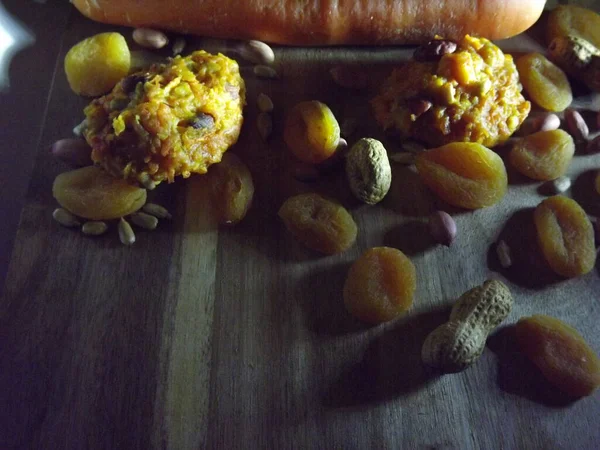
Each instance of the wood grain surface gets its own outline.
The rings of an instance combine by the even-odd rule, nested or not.
[[[392,189],[381,205],[361,205],[349,194],[342,171],[335,171],[311,185],[293,179],[294,161],[280,137],[286,110],[300,100],[317,99],[329,104],[339,119],[354,118],[359,125],[355,137],[370,136],[381,139],[392,152],[399,146],[375,125],[368,103],[392,67],[410,55],[410,49],[275,49],[280,80],[256,80],[249,64],[241,62],[249,93],[242,138],[232,150],[248,164],[255,180],[256,196],[248,216],[236,227],[217,228],[209,211],[201,176],[159,187],[150,198],[172,210],[173,221],[162,221],[155,232],[139,232],[134,247],[121,246],[114,225],[106,236],[91,238],[56,225],[50,214],[56,206],[50,190],[54,177],[68,168],[48,155],[47,148],[55,140],[70,135],[86,101],[70,92],[61,64],[67,49],[84,37],[114,28],[91,23],[70,8],[49,3],[7,7],[14,15],[26,17],[30,8],[45,18],[45,23],[27,22],[39,39],[12,71],[13,87],[3,98],[16,104],[27,65],[39,60],[31,79],[37,80],[25,100],[32,102],[31,120],[19,122],[2,117],[2,163],[17,159],[10,146],[21,151],[15,172],[2,167],[3,185],[28,181],[0,304],[0,449],[259,449],[600,449],[600,395],[571,402],[550,386],[516,349],[511,324],[532,313],[551,314],[575,326],[596,351],[600,351],[600,267],[580,279],[566,280],[553,276],[537,255],[532,234],[532,209],[544,198],[538,186],[509,170],[510,188],[505,200],[492,208],[471,212],[454,209],[436,199],[421,183],[414,168],[394,165]],[[488,278],[504,279],[513,293],[516,303],[506,323],[491,336],[480,361],[462,373],[440,376],[422,367],[419,350],[426,335],[447,319],[450,305],[461,293]],[[349,265],[367,248],[381,245],[396,247],[408,254],[417,267],[418,285],[413,309],[404,317],[382,326],[368,328],[351,318],[343,309],[341,290]],[[349,208],[360,229],[356,245],[341,255],[322,257],[294,242],[277,218],[277,209],[289,195],[312,190],[333,196]],[[600,168],[600,154],[577,153],[568,173],[575,181],[570,193],[591,215],[600,216],[600,203],[592,188],[592,170]],[[458,222],[458,237],[450,249],[433,244],[426,230],[426,216],[437,208],[449,211]],[[361,65],[370,73],[368,90],[355,92],[338,88],[329,78],[328,69],[339,63]],[[255,128],[257,93],[266,92],[275,102],[273,138],[265,144]],[[515,267],[501,270],[493,246],[502,237],[517,253]],[[505,49],[520,51],[541,48],[533,38],[522,36],[503,43]],[[222,41],[188,39],[186,50],[223,48]],[[2,209],[19,200],[17,192],[12,200],[2,196]]]

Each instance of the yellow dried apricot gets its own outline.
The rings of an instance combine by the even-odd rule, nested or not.
[[[570,105],[573,99],[570,85],[566,75],[561,69],[539,53],[532,53],[521,56],[515,61],[522,85],[529,96],[535,103],[546,110],[555,112],[562,111]]]
[[[113,177],[98,166],[88,166],[58,175],[53,184],[53,195],[61,206],[77,216],[94,220],[106,220],[119,218],[135,212],[145,204],[147,194],[145,189],[131,184],[126,180]]]
[[[75,93],[86,96],[96,96],[104,94],[111,90],[119,80],[128,74],[130,67],[130,51],[124,38],[121,34],[114,32],[108,32],[95,35],[80,42],[71,48],[65,58],[64,65],[65,71],[70,87]]]
[[[217,214],[217,217],[220,224],[233,224],[239,222],[244,218],[251,205],[254,193],[254,186],[252,176],[247,166],[233,153],[228,152],[223,155],[221,162],[210,167],[209,172],[205,175],[208,179],[211,202]]]
[[[413,298],[416,287],[416,271],[414,265],[406,255],[398,249],[387,247],[376,247],[367,250],[354,262],[349,271],[344,285],[343,294],[345,306],[349,313],[361,320],[369,323],[376,324],[391,320],[408,310],[413,302]]]
[[[577,202],[562,195],[556,195],[541,202],[534,211],[534,220],[537,232],[538,241],[544,256],[553,271],[566,277],[576,277],[590,272],[594,266],[596,255],[594,244],[594,232],[592,223],[585,212]]]
[[[318,164],[330,158],[336,151],[340,137],[340,127],[333,113],[328,106],[318,101],[304,101],[294,106],[287,116],[284,128],[284,139],[286,144],[291,151],[300,161],[312,164]]]
[[[507,175],[503,161],[496,153],[477,143],[451,143],[416,155],[416,166],[420,176],[425,184],[437,195],[450,204],[464,208],[473,209],[490,206],[501,200],[507,191]]]
[[[554,38],[572,35],[583,38],[600,48],[600,15],[589,9],[573,5],[558,5],[549,15],[547,25],[547,43],[550,44]]]
[[[288,198],[281,207],[278,214],[288,229],[296,239],[306,246],[316,251],[326,254],[333,254],[341,252],[348,248],[355,242],[357,234],[357,226],[349,212],[342,206],[315,193],[307,193]]]
[[[575,397],[589,396],[600,384],[600,360],[581,335],[571,326],[555,318],[544,315],[535,315],[518,320],[516,327],[516,338],[521,351],[539,368],[545,378],[565,393]]]
[[[513,147],[509,155],[509,159],[512,165],[522,174],[532,179],[545,181],[555,179],[565,174],[572,160],[575,150],[575,145],[573,139],[569,134],[562,130],[557,129],[549,131],[541,131],[530,135],[518,140]]]

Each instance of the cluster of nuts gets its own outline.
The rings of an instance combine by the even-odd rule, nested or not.
[[[105,221],[94,220],[82,221],[76,216],[64,208],[58,208],[54,210],[52,215],[55,221],[66,227],[73,228],[80,228],[83,234],[89,236],[98,236],[107,232],[109,227]],[[172,217],[168,210],[160,205],[153,203],[147,203],[143,206],[141,211],[136,211],[129,215],[129,219],[132,223],[141,228],[147,230],[153,230],[157,228],[159,219],[171,219]],[[132,245],[136,240],[135,234],[129,222],[122,216],[118,221],[118,234],[121,242],[125,245]]]

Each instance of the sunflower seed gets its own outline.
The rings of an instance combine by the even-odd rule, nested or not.
[[[153,203],[146,203],[142,208],[143,211],[158,218],[163,219],[171,219],[172,216],[167,209],[160,205]]]
[[[254,66],[253,71],[256,76],[260,78],[266,78],[273,79],[278,78],[278,74],[275,69],[271,67],[263,65],[258,65]]]
[[[128,222],[123,218],[121,218],[118,225],[118,232],[120,240],[124,245],[131,245],[135,242],[136,238],[132,228]]]
[[[568,190],[571,186],[571,180],[569,177],[563,176],[552,181],[552,189],[555,194],[558,194],[563,193]]]
[[[270,64],[274,62],[275,56],[272,48],[263,42],[255,40],[251,40],[238,44],[235,48],[242,58],[256,64]]]
[[[138,44],[143,47],[147,48],[158,49],[162,48],[167,45],[168,41],[167,36],[163,32],[156,30],[145,28],[138,28],[133,31],[133,40]]]
[[[156,185],[156,183],[152,180],[148,174],[144,172],[138,176],[138,180],[141,185],[147,190],[151,190],[155,189]]]
[[[75,227],[80,225],[79,220],[71,213],[65,209],[61,208],[56,208],[53,212],[52,216],[58,223],[66,227]]]
[[[130,215],[131,221],[136,225],[140,227],[149,230],[155,230],[158,224],[158,220],[155,216],[142,212],[137,212]]]
[[[273,111],[274,107],[274,105],[270,97],[264,93],[260,93],[257,98],[257,104],[259,111],[264,112],[269,112]]]
[[[512,261],[510,248],[504,240],[500,240],[497,244],[496,248],[496,252],[500,263],[503,268],[508,268],[512,265]]]
[[[560,118],[555,114],[548,114],[540,118],[539,125],[539,131],[549,131],[554,130],[559,128],[561,123]]]
[[[78,137],[82,137],[82,136],[84,132],[87,127],[87,118],[86,118],[79,124],[73,128],[73,134]]]
[[[108,230],[108,226],[105,222],[99,221],[88,221],[83,224],[82,228],[82,232],[87,235],[95,236],[104,234]]]

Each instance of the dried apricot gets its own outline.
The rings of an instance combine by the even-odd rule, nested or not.
[[[233,153],[228,152],[223,155],[221,162],[210,167],[209,172],[205,175],[208,179],[211,201],[213,207],[217,213],[219,223],[224,224],[233,224],[242,220],[245,216],[251,205],[254,193],[254,186],[252,176],[247,166]]]
[[[120,34],[115,32],[108,32],[95,35],[80,42],[71,48],[65,58],[64,65],[65,71],[70,87],[75,93],[86,96],[96,96],[104,94],[111,90],[121,78],[126,76],[130,68],[130,52],[124,37]]]
[[[348,248],[355,242],[357,234],[357,226],[349,212],[342,206],[315,193],[307,193],[288,198],[281,207],[278,213],[288,229],[296,239],[309,248],[325,254],[333,254],[341,252]]]
[[[57,175],[53,185],[53,195],[61,206],[77,216],[95,220],[106,220],[119,218],[135,212],[143,206],[146,201],[146,190],[137,186],[130,184],[126,180],[113,177],[98,166],[89,166]]]
[[[496,153],[477,143],[451,143],[416,155],[416,166],[420,176],[426,185],[440,197],[450,204],[464,208],[473,209],[490,206],[501,200],[507,191],[507,175],[503,161]]]
[[[288,147],[299,160],[312,164],[318,164],[330,158],[336,151],[340,137],[340,127],[333,113],[328,106],[318,101],[304,101],[294,106],[287,116],[284,128],[284,140]]]
[[[571,326],[555,318],[544,315],[535,315],[518,320],[516,327],[516,338],[521,350],[540,370],[546,379],[566,393],[575,397],[589,396],[600,384],[600,360],[581,335]]]
[[[574,277],[585,274],[592,270],[596,257],[594,242],[594,232],[592,224],[586,213],[577,202],[562,195],[556,195],[541,202],[534,211],[534,219],[539,244],[546,260],[555,273],[568,277]]]
[[[416,287],[416,271],[414,265],[406,255],[398,249],[387,247],[376,247],[367,250],[354,262],[348,273],[343,292],[345,307],[350,313],[361,320],[369,323],[376,324],[391,320],[408,310],[413,302],[413,298]]]
[[[529,96],[535,103],[546,110],[555,112],[562,111],[570,105],[573,99],[570,85],[566,75],[561,69],[539,53],[532,53],[521,56],[515,61],[522,85]]]
[[[547,25],[547,43],[550,44],[554,38],[561,37],[566,37],[570,35],[578,36],[583,38],[600,48],[600,15],[589,9],[573,5],[558,5],[549,15]]]
[[[572,160],[575,150],[575,145],[572,137],[563,130],[558,129],[549,131],[542,131],[532,134],[517,141],[510,152],[509,159],[512,165],[522,174],[532,179],[545,181],[552,180],[564,175]]]

